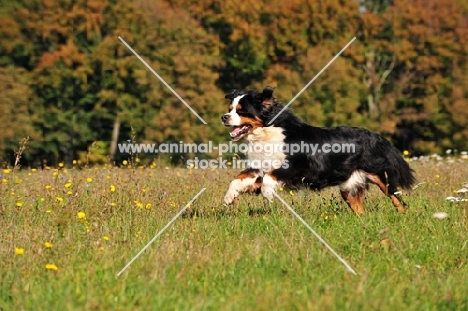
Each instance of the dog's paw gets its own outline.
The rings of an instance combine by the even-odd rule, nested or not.
[[[263,189],[262,187],[262,194],[264,197],[265,198],[271,203],[273,202],[274,196],[274,189],[268,188],[270,189]]]
[[[242,184],[241,180],[236,179],[231,182],[228,190],[225,195],[224,200],[227,205],[232,204],[240,194],[242,190]]]
[[[229,189],[224,198],[224,202],[228,205],[232,204],[237,198],[239,195],[240,194],[236,191],[230,190]]]
[[[261,193],[268,201],[273,202],[274,196],[274,194],[276,190],[281,184],[277,181],[271,178],[272,177],[268,175],[264,177],[263,182],[261,189]]]

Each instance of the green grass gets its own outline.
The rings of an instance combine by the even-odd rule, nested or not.
[[[277,200],[271,205],[259,196],[243,196],[237,206],[223,207],[222,199],[235,170],[137,169],[122,168],[76,169],[4,171],[4,179],[0,186],[0,262],[0,310],[318,310],[468,310],[468,219],[468,203],[451,203],[444,200],[468,180],[467,160],[453,163],[429,161],[410,162],[416,170],[418,181],[426,183],[404,197],[410,208],[406,214],[398,214],[387,199],[374,186],[365,199],[367,213],[361,217],[355,216],[339,197],[337,189],[328,189],[319,193],[302,190],[280,191],[279,195],[358,272],[357,276],[352,274]],[[204,187],[208,188],[120,277],[116,275],[181,208]],[[440,220],[432,217],[433,212],[446,211],[450,217]],[[54,264],[59,270],[46,269],[46,264]],[[24,254],[15,254],[15,248],[24,248]],[[86,218],[78,218],[78,211],[85,213]],[[54,244],[50,249],[45,246],[45,241]]]

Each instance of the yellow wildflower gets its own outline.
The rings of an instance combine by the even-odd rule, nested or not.
[[[19,255],[23,255],[24,253],[24,248],[15,247],[15,254]]]
[[[128,161],[127,160],[123,160],[122,164],[124,165],[128,165]]]
[[[404,150],[403,153],[404,156],[408,156],[409,155],[409,151],[408,150]]]
[[[78,212],[77,215],[78,218],[83,219],[87,216],[86,215],[84,212]]]
[[[145,207],[146,209],[150,209],[152,205],[151,203],[147,203]]]
[[[78,163],[76,162],[78,161],[74,160],[72,161],[73,165],[76,165]]]
[[[110,185],[110,190],[111,192],[115,192],[116,188],[114,185]]]
[[[108,236],[104,236],[103,238],[105,241],[109,241],[109,237]]]
[[[60,203],[63,202],[64,199],[61,197],[56,197],[56,201]]]
[[[17,207],[21,207],[22,205],[22,203],[21,202],[17,202],[16,205]]]
[[[46,241],[44,244],[45,247],[48,248],[52,248],[53,244],[50,242]]]
[[[50,190],[52,187],[53,186],[47,185],[45,187],[46,190]]]
[[[62,162],[61,162],[57,165],[60,167],[64,167],[64,163]]]
[[[72,184],[71,182],[67,182],[64,186],[66,187],[64,188],[69,188],[73,185]]]
[[[89,183],[90,183],[94,180],[90,177],[89,177],[85,180]]]
[[[45,268],[48,270],[50,270],[57,271],[58,269],[58,267],[54,264],[46,264]]]
[[[5,174],[9,174],[10,173],[10,169],[4,169],[3,171]]]

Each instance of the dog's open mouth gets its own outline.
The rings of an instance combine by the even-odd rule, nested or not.
[[[231,139],[235,141],[240,139],[241,138],[247,133],[249,132],[252,127],[251,125],[242,125],[238,126],[234,126],[232,131],[230,133]]]

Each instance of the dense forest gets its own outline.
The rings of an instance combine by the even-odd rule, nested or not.
[[[0,121],[0,155],[3,165],[11,164],[22,137],[31,137],[22,159],[25,165],[57,164],[83,158],[94,141],[102,156],[113,155],[111,141],[164,142],[227,141],[229,136],[218,118],[228,109],[224,94],[232,89],[274,87],[277,98],[287,103],[352,39],[357,38],[290,107],[303,120],[318,126],[348,125],[365,127],[389,138],[397,147],[414,155],[441,152],[447,149],[468,150],[468,5],[466,0],[362,0],[290,0],[286,1],[148,0],[1,0],[0,5],[0,87],[2,95]],[[162,84],[120,40],[119,35],[209,124],[205,125],[166,87]]]

